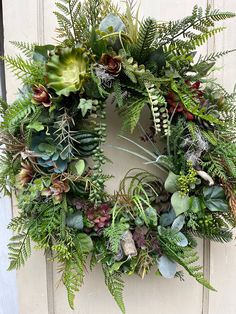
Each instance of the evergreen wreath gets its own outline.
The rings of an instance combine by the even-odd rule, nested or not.
[[[196,245],[195,236],[222,242],[231,241],[236,215],[236,118],[235,93],[229,94],[210,76],[218,59],[231,51],[224,51],[196,57],[197,48],[206,43],[208,39],[224,29],[214,25],[219,21],[234,17],[234,13],[217,11],[208,6],[205,11],[198,6],[194,7],[191,15],[180,20],[162,23],[150,18],[139,21],[133,0],[127,0],[124,13],[109,0],[87,0],[82,3],[76,0],[61,0],[56,3],[59,41],[57,46],[12,42],[27,58],[4,56],[5,62],[22,83],[18,98],[11,106],[1,100],[1,147],[0,186],[5,195],[17,195],[19,215],[13,219],[9,226],[15,233],[9,244],[10,269],[17,269],[24,264],[31,253],[31,241],[37,244],[37,248],[52,252],[53,260],[59,263],[63,282],[67,290],[69,303],[72,309],[75,295],[83,283],[85,266],[89,257],[91,268],[98,263],[102,265],[106,285],[123,313],[125,309],[122,294],[123,286],[122,274],[137,274],[143,278],[154,266],[157,274],[166,278],[183,277],[183,273],[176,268],[180,265],[201,284],[210,289],[215,290],[204,277],[202,267],[197,265],[198,256],[195,250]],[[119,191],[110,196],[106,191],[106,183],[112,174],[104,174],[102,167],[108,160],[104,153],[103,146],[106,141],[106,105],[112,106],[118,111],[123,122],[123,132],[132,132],[138,124],[144,107],[148,108],[151,117],[150,129],[143,130],[142,141],[150,142],[151,150],[123,135],[123,139],[137,146],[138,152],[122,149],[141,158],[166,172],[165,179],[141,169],[130,169],[120,184]],[[161,149],[156,146],[161,140],[164,144]]]

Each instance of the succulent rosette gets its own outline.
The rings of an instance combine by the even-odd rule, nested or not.
[[[33,101],[37,103],[37,104],[41,104],[45,107],[50,107],[52,103],[50,94],[48,92],[46,88],[42,85],[36,85],[34,86],[33,87]]]
[[[52,51],[49,60],[47,63],[46,73],[47,81],[47,86],[55,91],[58,96],[64,95],[65,96],[69,96],[69,93],[74,92],[79,92],[83,90],[84,83],[89,76],[89,72],[90,58],[89,53],[83,48],[57,48],[53,53]]]
[[[195,236],[221,242],[229,242],[233,236],[232,230],[236,224],[236,118],[235,92],[231,94],[209,77],[218,58],[230,52],[219,52],[204,56],[197,54],[199,45],[223,29],[215,26],[216,22],[235,17],[233,13],[195,6],[191,15],[181,20],[165,23],[149,18],[139,21],[131,0],[126,2],[126,12],[120,11],[117,6],[106,0],[63,1],[56,2],[60,41],[56,46],[50,45],[40,46],[14,42],[26,55],[26,60],[22,57],[5,57],[5,61],[22,81],[19,98],[11,105],[1,100],[0,109],[1,118],[0,131],[1,146],[0,189],[7,194],[16,193],[20,214],[11,221],[10,228],[20,236],[14,236],[9,245],[10,269],[18,269],[30,255],[30,242],[36,243],[39,248],[52,251],[53,259],[61,265],[62,281],[67,288],[69,304],[73,309],[75,296],[82,284],[87,259],[91,256],[91,265],[101,264],[107,286],[124,314],[125,310],[122,296],[123,282],[120,274],[137,274],[142,278],[154,268],[157,274],[167,278],[183,278],[183,269],[208,289],[215,290],[204,277],[202,267],[196,264],[198,260]],[[122,128],[121,143],[127,143],[131,146],[114,146],[109,136],[109,147],[123,152],[123,158],[128,153],[140,159],[140,168],[130,170],[118,184],[115,192],[109,193],[107,187],[109,180],[115,173],[116,164],[103,168],[110,160],[106,157],[108,124],[115,130],[117,124],[113,124],[112,109],[118,113]],[[144,162],[146,170],[141,170]]]
[[[107,72],[112,75],[114,76],[118,76],[121,71],[122,67],[122,58],[119,56],[113,56],[104,53],[101,57],[100,62],[100,64],[102,64]]]

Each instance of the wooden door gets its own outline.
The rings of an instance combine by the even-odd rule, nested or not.
[[[125,300],[128,314],[236,314],[236,300],[234,296],[236,285],[236,273],[234,269],[236,264],[236,251],[234,242],[228,245],[203,243],[199,240],[199,253],[204,264],[205,275],[209,278],[218,291],[217,293],[211,293],[187,276],[184,283],[177,280],[168,280],[156,277],[152,273],[143,280],[135,277],[126,278]],[[19,314],[68,314],[72,313],[87,314],[116,314],[120,313],[112,298],[106,290],[101,271],[98,266],[92,273],[87,274],[84,285],[76,300],[76,308],[74,312],[69,309],[66,298],[66,293],[64,287],[58,283],[59,279],[55,265],[51,265],[45,258],[42,252],[35,251],[30,260],[24,268],[17,272],[17,278],[19,309]],[[48,43],[53,41],[56,36],[55,32],[56,22],[53,12],[54,8],[53,0],[18,0],[13,1],[3,0],[5,43],[5,50],[7,54],[16,54],[15,50],[8,41],[14,40],[28,42]],[[143,0],[141,10],[143,16],[153,16],[161,20],[178,19],[190,13],[196,1],[192,0]],[[114,152],[111,148],[107,148],[107,154],[114,162],[115,166],[109,166],[116,178],[109,185],[109,190],[114,190],[117,186],[118,179],[122,177],[129,168],[140,165],[140,160],[128,156],[123,153]],[[229,22],[229,28],[224,34],[209,42],[204,51],[225,50],[236,47],[236,39],[235,30],[236,20]],[[231,89],[235,80],[236,66],[236,59],[235,54],[225,58],[221,61],[225,68],[218,79],[227,87]],[[216,7],[236,11],[236,0],[198,0],[197,4],[204,7],[210,2]],[[11,74],[6,71],[7,95],[9,102],[14,99],[18,84]],[[113,119],[109,131],[109,142],[118,143],[116,136],[119,126],[117,120]],[[11,312],[2,312],[6,314],[16,314]]]

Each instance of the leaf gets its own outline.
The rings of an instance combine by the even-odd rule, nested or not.
[[[119,272],[115,272],[111,273],[110,270],[110,269],[107,265],[103,264],[103,270],[105,278],[105,283],[107,286],[111,294],[114,298],[122,313],[125,314],[125,307],[123,299],[124,282],[123,281],[121,277],[121,273]]]
[[[44,131],[44,127],[42,123],[43,122],[37,121],[36,121],[32,123],[27,126],[28,129],[33,129],[37,131],[38,132],[42,131],[43,129]]]
[[[147,217],[148,223],[154,226],[158,225],[157,224],[157,214],[156,209],[155,209],[152,207],[148,207],[145,211],[145,213]]]
[[[172,224],[176,216],[175,212],[173,211],[175,210],[171,210],[169,213],[165,213],[161,215],[159,222],[161,226],[165,227],[168,226]]]
[[[178,181],[179,175],[177,175],[170,171],[164,185],[165,190],[170,193],[174,193],[179,190],[178,183]]]
[[[74,174],[78,176],[82,176],[83,172],[84,173],[86,165],[85,161],[82,159],[79,160],[74,162],[73,161],[70,165],[70,171]]]
[[[76,228],[74,229],[82,230],[84,226],[83,221],[83,216],[82,214],[78,212],[68,216],[66,220],[66,225],[71,228]]]
[[[158,48],[160,49],[157,49],[153,52],[150,55],[147,62],[147,68],[149,68],[153,72],[157,71],[161,69],[165,66],[166,62],[166,56],[162,48]]]
[[[229,210],[229,206],[227,201],[226,198],[225,193],[222,187],[218,186],[214,186],[210,187],[204,187],[203,192],[204,198],[204,202],[207,208],[211,211],[221,211],[223,212]]]
[[[169,279],[174,278],[175,275],[177,271],[177,264],[169,259],[169,258],[164,255],[162,256],[161,256],[158,262],[158,268],[162,276]]]
[[[181,247],[186,247],[188,244],[188,240],[184,234],[180,232],[179,232],[176,234],[177,238],[177,242],[176,240],[177,245],[179,245]]]
[[[93,249],[93,242],[91,238],[91,237],[84,233],[80,233],[79,235],[78,233],[76,240],[76,244],[79,246],[80,250],[84,253],[88,253],[92,251]]]
[[[89,100],[81,98],[80,101],[78,108],[79,109],[81,109],[82,115],[84,118],[85,116],[89,110],[91,110],[93,106],[93,103],[91,99],[87,99]]]
[[[128,259],[121,261],[120,262],[116,262],[111,266],[110,271],[111,273],[119,271],[121,266],[128,261],[126,260]]]
[[[123,22],[120,17],[113,14],[108,14],[101,22],[99,28],[100,31],[105,32],[109,32],[109,29],[112,28],[112,31],[115,32],[122,32],[120,31],[124,30],[125,26]]]
[[[189,210],[190,206],[190,197],[186,195],[182,196],[180,192],[176,192],[172,195],[171,200],[171,204],[177,216]]]
[[[177,217],[174,221],[171,227],[171,229],[177,231],[175,232],[179,232],[183,227],[185,223],[185,216],[183,215],[181,215]]]
[[[33,56],[33,60],[39,62],[46,62],[48,60],[48,56],[49,56],[48,52],[54,50],[55,46],[51,45],[45,45],[43,46],[35,46]]]
[[[201,210],[205,207],[203,203],[202,205],[202,201],[199,197],[193,196],[191,196],[190,205],[190,211],[194,212],[192,213],[197,213],[201,211],[203,211]]]

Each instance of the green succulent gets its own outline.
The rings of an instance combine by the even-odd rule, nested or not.
[[[48,61],[46,70],[47,84],[48,87],[54,89],[57,95],[59,96],[63,95],[68,97],[71,92],[81,91],[85,82],[89,75],[89,66],[90,58],[88,54],[85,49],[81,48],[60,48],[55,50]]]
[[[44,168],[48,168],[50,172],[60,173],[64,172],[67,168],[68,166],[68,162],[70,162],[70,152],[64,148],[62,144],[56,144],[55,146],[55,140],[54,142],[53,138],[48,137],[43,134],[35,136],[32,139],[32,145],[31,150],[35,153],[37,157],[37,161],[40,166]]]

